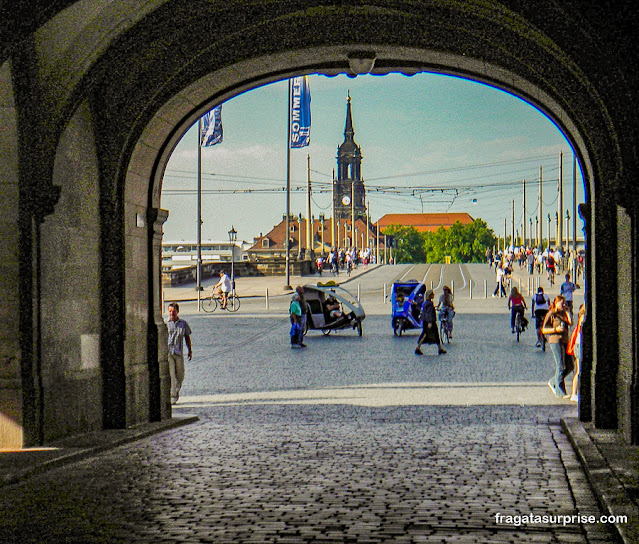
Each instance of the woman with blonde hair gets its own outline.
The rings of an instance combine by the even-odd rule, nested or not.
[[[554,300],[544,320],[541,330],[542,334],[546,335],[548,345],[553,355],[556,367],[554,376],[549,380],[548,385],[553,392],[558,397],[562,397],[566,396],[566,392],[564,380],[567,375],[572,371],[573,367],[572,357],[568,356],[567,352],[567,348],[570,336],[569,329],[572,324],[570,315],[566,308],[564,296],[558,295]]]

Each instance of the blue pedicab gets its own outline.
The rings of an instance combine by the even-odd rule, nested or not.
[[[394,335],[401,336],[404,331],[412,329],[422,329],[422,323],[420,316],[420,312],[426,290],[426,286],[416,280],[409,280],[404,282],[397,282],[393,283],[391,293],[392,315],[392,326]]]

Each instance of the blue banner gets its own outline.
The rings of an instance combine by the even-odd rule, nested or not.
[[[219,105],[205,114],[202,118],[202,130],[200,136],[200,146],[205,147],[212,146],[223,141],[223,134],[221,114],[222,105]]]
[[[302,76],[293,78],[289,80],[289,88],[291,108],[290,115],[290,148],[301,148],[310,144],[311,113],[310,108],[310,104],[311,98],[308,80],[308,76]]]

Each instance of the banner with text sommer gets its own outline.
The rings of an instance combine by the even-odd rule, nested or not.
[[[311,97],[308,76],[302,76],[293,78],[289,80],[289,90],[291,98],[290,125],[290,148],[301,148],[310,144],[311,113],[310,108]]]

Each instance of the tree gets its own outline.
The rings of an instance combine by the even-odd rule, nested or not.
[[[444,262],[446,256],[450,256],[452,262],[464,263],[483,262],[485,255],[486,248],[495,245],[496,239],[494,233],[482,219],[475,219],[471,224],[462,225],[459,221],[447,229],[441,227],[434,232],[425,233],[424,248],[426,262]]]
[[[395,262],[408,263],[420,263],[425,262],[426,255],[424,248],[424,236],[413,226],[390,225],[384,230],[384,234],[394,237],[395,243],[395,247],[393,251]]]

